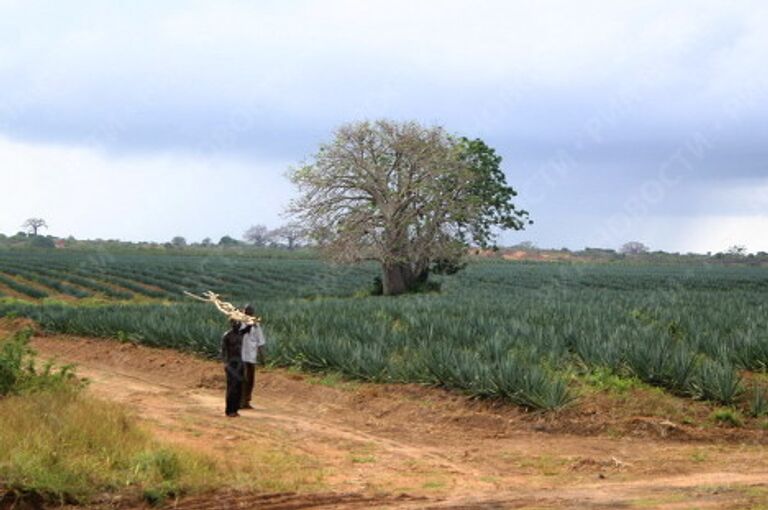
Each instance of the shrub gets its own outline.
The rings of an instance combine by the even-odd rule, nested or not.
[[[718,423],[733,427],[740,427],[744,424],[741,416],[738,411],[728,408],[720,408],[722,409],[715,410],[712,415],[712,419],[717,423]]]
[[[751,390],[751,397],[749,403],[750,404],[749,411],[750,415],[754,417],[759,417],[768,414],[768,398],[766,395],[765,389],[755,383]]]
[[[6,395],[16,390],[23,373],[23,361],[24,357],[29,351],[27,346],[29,335],[28,333],[19,333],[0,344],[0,396]]]
[[[50,362],[45,363],[41,370],[37,367],[34,353],[29,347],[29,340],[31,336],[31,330],[26,329],[16,333],[4,341],[0,342],[0,396],[16,393],[40,391],[65,386],[74,379],[71,365],[57,368]]]
[[[598,368],[585,375],[584,381],[598,391],[607,391],[622,394],[634,389],[643,387],[643,383],[635,377],[629,377],[618,374],[608,369],[602,368]]]
[[[36,235],[32,237],[29,243],[30,246],[36,248],[52,249],[55,248],[55,243],[53,239],[49,237]]]

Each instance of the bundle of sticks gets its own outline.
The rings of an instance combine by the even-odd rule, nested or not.
[[[219,295],[211,291],[204,292],[201,296],[185,291],[184,294],[194,299],[205,302],[209,302],[215,305],[217,309],[231,319],[236,320],[247,325],[255,325],[261,323],[261,318],[247,315],[230,303],[222,300]]]

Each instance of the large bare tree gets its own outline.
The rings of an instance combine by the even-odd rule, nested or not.
[[[49,228],[44,219],[40,218],[28,218],[21,227],[27,228],[28,232],[34,236],[38,236],[38,230],[41,228]]]
[[[260,224],[256,224],[247,229],[243,234],[243,238],[247,241],[258,247],[263,247],[267,245],[270,240],[270,230],[264,225]]]
[[[496,228],[521,230],[527,222],[528,213],[515,207],[511,200],[517,193],[507,184],[500,166],[501,158],[482,141],[455,137],[438,127],[426,127],[414,122],[399,123],[382,120],[345,125],[337,130],[332,141],[322,146],[310,161],[290,173],[301,194],[291,205],[290,210],[306,228],[309,235],[328,256],[337,261],[378,260],[382,266],[383,292],[390,295],[400,294],[425,281],[431,271],[451,272],[457,269],[469,243],[486,246],[494,241]]]
[[[641,242],[634,241],[630,241],[621,246],[621,253],[628,255],[638,255],[648,253],[649,249],[646,245]]]
[[[273,239],[284,241],[285,245],[288,250],[293,250],[298,247],[306,235],[304,227],[297,223],[291,222],[271,231],[270,235]]]

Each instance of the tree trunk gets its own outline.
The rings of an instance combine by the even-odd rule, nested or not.
[[[382,277],[383,291],[383,295],[398,295],[407,291],[409,283],[407,273],[407,266],[400,264],[385,264],[383,267],[383,279]]]
[[[411,290],[427,281],[429,273],[426,269],[419,272],[415,272],[409,263],[400,263],[398,264],[387,264],[383,265],[383,275],[382,282],[384,295],[396,295],[404,293]]]

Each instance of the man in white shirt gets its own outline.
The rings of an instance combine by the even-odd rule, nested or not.
[[[239,332],[243,334],[242,349],[242,357],[244,372],[242,395],[240,409],[253,409],[251,401],[255,380],[255,370],[257,361],[260,353],[262,364],[265,363],[264,351],[265,339],[262,329],[259,323],[253,325],[241,324]],[[244,314],[254,317],[254,309],[251,305],[247,305],[244,309]]]

